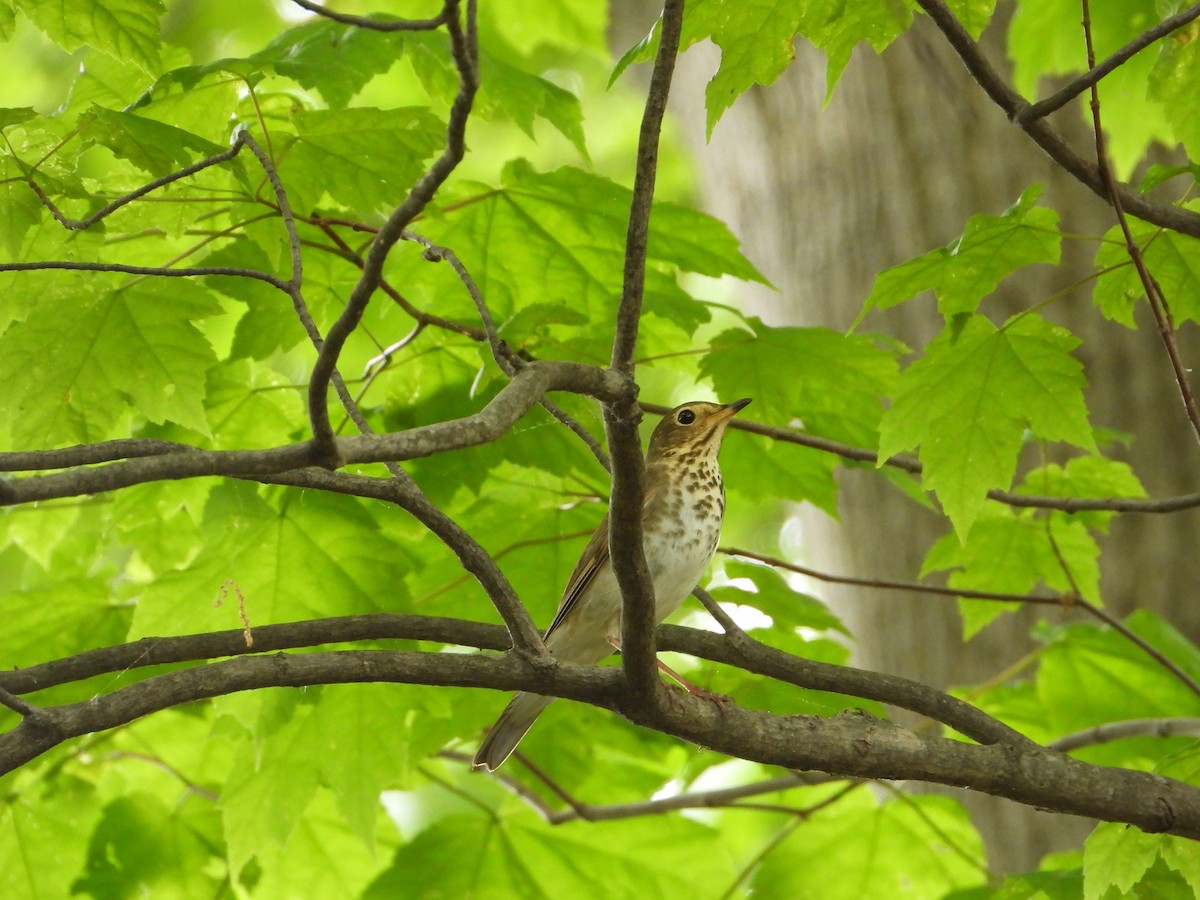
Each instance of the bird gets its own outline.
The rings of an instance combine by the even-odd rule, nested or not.
[[[677,609],[698,583],[717,548],[725,506],[725,494],[717,457],[730,419],[752,401],[742,399],[726,405],[695,400],[673,408],[654,428],[646,453],[643,516],[643,547],[654,589],[656,622],[660,622]],[[580,665],[596,665],[620,647],[622,600],[609,555],[609,521],[607,513],[586,545],[566,585],[556,614],[544,636],[546,648],[557,660]],[[515,695],[486,735],[473,759],[474,768],[495,771],[509,756],[553,698],[524,691]]]

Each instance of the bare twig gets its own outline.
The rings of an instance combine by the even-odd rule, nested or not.
[[[457,0],[446,0],[446,24],[450,37],[452,55],[459,75],[460,87],[452,103],[448,121],[446,143],[442,153],[374,236],[367,253],[360,277],[351,292],[345,307],[327,333],[310,377],[308,403],[314,442],[332,463],[336,458],[335,440],[327,403],[327,389],[345,341],[356,328],[372,296],[380,284],[383,267],[391,250],[413,218],[422,211],[465,154],[465,132],[478,84],[476,65],[477,47],[463,30],[459,21]],[[473,4],[468,3],[468,19],[473,15]],[[468,31],[473,35],[473,26],[468,22]]]
[[[1030,104],[999,76],[980,48],[942,0],[917,0],[965,64],[972,77],[1010,119],[1016,121]],[[1021,123],[1022,129],[1064,170],[1103,199],[1109,200],[1108,191],[1096,165],[1079,156],[1042,117]],[[1155,201],[1120,183],[1116,189],[1126,211],[1140,219],[1183,234],[1200,237],[1200,213]]]
[[[1200,3],[1166,18],[1119,49],[1097,65],[1092,58],[1088,71],[1073,79],[1052,95],[1020,110],[1014,118],[1016,124],[1023,126],[1032,121],[1054,112],[1096,84],[1103,78],[1145,48],[1200,16]]]
[[[719,553],[754,560],[775,568],[779,568],[825,582],[886,590],[896,590],[989,601],[1024,603],[1061,606],[1064,602],[1062,595],[1052,596],[1020,594],[963,589],[912,582],[904,582],[835,575],[745,549],[720,547]]]
[[[287,282],[270,274],[251,269],[235,267],[185,267],[171,268],[96,262],[58,260],[43,261],[0,263],[0,272],[14,272],[48,270],[67,270],[109,272],[134,275],[162,277],[223,276],[255,279],[266,283],[286,293],[290,291]]]
[[[1200,736],[1200,718],[1190,717],[1146,718],[1106,723],[1063,736],[1048,744],[1046,748],[1065,753],[1085,747],[1133,737],[1147,737],[1166,738],[1179,735],[1194,737]]]
[[[987,492],[988,498],[1016,508],[1037,508],[1058,510],[1066,512],[1099,511],[1159,514],[1176,512],[1200,507],[1200,492],[1155,500],[1136,498],[1080,498],[1040,496],[996,489]],[[828,452],[853,462],[877,463],[878,451],[853,446],[788,428],[777,427],[735,418],[728,423],[730,428],[768,437],[775,440]],[[923,473],[923,466],[920,461],[908,456],[896,456],[884,461],[883,465],[914,474]],[[662,414],[669,412],[670,407],[643,401],[640,405],[644,411]]]
[[[457,4],[452,0],[446,3],[440,13],[433,18],[408,20],[383,20],[375,18],[335,12],[311,0],[291,0],[297,5],[324,18],[365,29],[386,32],[409,31],[426,31],[435,30],[445,24],[454,13]]]
[[[493,317],[481,290],[467,268],[453,250],[436,244],[426,237],[406,230],[401,238],[418,243],[425,248],[425,258],[433,262],[444,261],[451,266],[471,298],[484,327],[484,333],[497,366],[509,377],[528,363],[511,350],[500,337]],[[538,403],[557,420],[581,439],[604,469],[610,470],[611,465],[607,455],[598,441],[581,423],[548,398],[542,397]]]
[[[621,390],[616,377],[605,370],[562,361],[538,361],[522,369],[483,409],[472,415],[391,434],[369,434],[336,438],[336,451],[343,464],[401,461],[492,442],[508,431],[548,390],[564,390],[588,394],[600,400],[609,400]],[[289,472],[304,480],[299,471],[320,462],[310,441],[260,450],[213,451],[196,448],[137,459],[126,459],[101,466],[0,481],[0,506],[110,491],[148,482],[217,475],[263,480]],[[46,461],[58,460],[63,450],[19,453],[23,464],[34,470],[48,467]],[[13,467],[5,464],[10,455],[0,453],[0,470]]]
[[[233,141],[229,149],[156,179],[137,189],[114,200],[84,219],[77,220],[67,217],[48,196],[34,179],[31,171],[27,183],[56,220],[67,230],[85,230],[132,201],[136,200],[157,189],[229,160],[239,153],[243,144],[245,132],[240,130],[234,133]]]
[[[707,591],[698,586],[690,592],[704,607],[707,612],[715,619],[727,636],[738,639],[750,637]]]
[[[1141,281],[1154,317],[1164,349],[1169,359],[1183,405],[1196,437],[1200,442],[1200,412],[1188,380],[1188,371],[1180,356],[1170,311],[1160,286],[1147,269],[1141,250],[1133,236],[1124,211],[1124,199],[1112,171],[1107,155],[1101,119],[1101,112],[1097,83],[1090,84],[1091,110],[1098,170],[1108,199],[1114,210],[1125,241],[1127,251]],[[1089,68],[1095,68],[1095,59],[1088,0],[1082,0],[1083,18],[1082,22]]]

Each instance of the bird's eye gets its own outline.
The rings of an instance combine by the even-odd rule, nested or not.
[[[696,417],[694,412],[689,409],[685,409],[678,412],[676,417],[678,424],[687,425],[694,423]]]

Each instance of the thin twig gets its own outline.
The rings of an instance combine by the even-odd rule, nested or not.
[[[23,717],[27,718],[37,715],[38,710],[30,704],[2,687],[0,687],[0,704]]]
[[[1187,378],[1188,371],[1180,356],[1170,311],[1160,286],[1148,270],[1140,248],[1135,240],[1125,215],[1122,194],[1114,177],[1107,155],[1101,119],[1101,111],[1097,84],[1093,82],[1089,87],[1091,99],[1091,109],[1098,170],[1109,201],[1113,208],[1124,237],[1127,251],[1141,281],[1152,311],[1164,349],[1169,359],[1183,405],[1196,437],[1200,442],[1200,412]],[[1088,0],[1082,0],[1083,27],[1089,69],[1095,67],[1095,57]]]
[[[466,128],[478,85],[477,48],[464,32],[459,21],[457,0],[447,0],[445,9],[452,54],[461,84],[451,106],[444,150],[374,236],[365,258],[361,276],[353,288],[342,312],[329,329],[311,374],[308,395],[309,416],[315,444],[335,459],[334,438],[327,402],[327,389],[344,344],[359,323],[372,296],[380,285],[384,265],[391,250],[413,218],[422,211],[464,156]],[[473,13],[473,5],[468,3],[468,18]]]
[[[310,0],[292,0],[292,2],[306,10],[339,23],[382,32],[413,31],[426,31],[435,30],[445,24],[449,16],[453,14],[455,3],[451,2],[445,4],[441,13],[434,17],[426,19],[404,20],[384,20],[368,17],[336,12],[329,9]]]
[[[286,293],[290,292],[288,282],[270,274],[251,269],[236,267],[189,267],[171,268],[79,261],[51,260],[44,261],[0,263],[0,272],[14,272],[48,270],[68,270],[104,272],[161,277],[223,276],[255,279],[266,283]]]
[[[732,638],[746,638],[750,637],[707,591],[697,585],[691,592],[704,607],[707,612],[716,620],[726,635]]]
[[[1062,595],[1052,596],[1020,594],[963,589],[912,582],[904,582],[835,575],[745,549],[721,547],[718,552],[731,556],[746,558],[825,582],[886,590],[896,590],[989,601],[1024,603],[1061,606],[1065,602]]]
[[[528,363],[516,354],[500,337],[493,317],[481,290],[465,265],[452,249],[437,244],[422,235],[406,230],[401,238],[418,243],[425,248],[424,258],[432,262],[445,261],[455,272],[474,304],[484,328],[484,334],[497,366],[509,377]],[[599,442],[581,423],[552,401],[544,397],[538,403],[557,420],[581,439],[592,454],[607,472],[612,468],[608,456]]]
[[[1046,531],[1051,548],[1072,592],[1071,602],[1106,624],[1142,650],[1164,668],[1193,693],[1200,697],[1200,685],[1178,665],[1171,660],[1148,641],[1101,607],[1083,597],[1076,579],[1055,537],[1049,519]]]
[[[44,205],[61,225],[69,230],[85,230],[132,201],[136,200],[157,189],[231,159],[239,153],[243,144],[244,131],[239,130],[235,133],[233,141],[229,149],[152,181],[141,187],[112,201],[83,220],[71,219],[64,214],[35,181],[31,172],[28,179],[28,184]]]
[[[1047,744],[1047,748],[1065,753],[1085,747],[1127,738],[1142,737],[1166,738],[1179,735],[1191,737],[1200,737],[1200,718],[1190,717],[1172,717],[1168,718],[1144,718],[1105,723],[1063,736]]]
[[[1200,507],[1200,492],[1155,500],[1136,498],[1084,498],[1040,496],[996,489],[990,489],[987,494],[988,498],[1016,508],[1034,508],[1058,510],[1066,512],[1098,511],[1158,514],[1171,513]],[[788,428],[777,427],[736,418],[729,421],[729,428],[763,436],[785,443],[808,447],[833,454],[853,462],[876,464],[878,457],[877,451],[853,446]],[[911,457],[899,455],[883,461],[883,465],[914,474],[922,474],[923,463]],[[660,414],[668,413],[671,408],[660,404],[644,402],[639,404],[644,411]]]
[[[918,5],[926,12],[961,59],[976,82],[1010,119],[1016,121],[1029,103],[1002,78],[988,60],[978,45],[942,0],[917,0]],[[1021,123],[1022,129],[1065,171],[1103,199],[1108,200],[1108,192],[1096,165],[1078,155],[1044,118]],[[1155,201],[1122,183],[1117,190],[1126,211],[1140,219],[1183,234],[1200,237],[1200,214],[1183,208]]]
[[[1073,79],[1052,95],[1023,108],[1014,118],[1016,124],[1023,126],[1034,120],[1045,116],[1057,110],[1082,93],[1095,85],[1103,78],[1145,48],[1200,16],[1200,2],[1187,9],[1163,20],[1126,44],[1097,65],[1090,60],[1088,71]]]

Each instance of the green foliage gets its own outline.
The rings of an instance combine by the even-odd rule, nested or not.
[[[962,235],[946,246],[880,273],[860,315],[860,319],[873,308],[888,308],[909,299],[922,291],[933,290],[937,296],[939,312],[948,320],[958,315],[974,313],[982,299],[994,291],[1001,280],[1022,267],[1037,263],[1055,263],[1059,261],[1060,243],[1056,211],[1034,205],[1042,190],[1036,185],[1026,190],[1020,199],[1000,217],[980,215],[971,218]]]
[[[1072,334],[1032,313],[1024,313],[997,328],[985,316],[973,315],[953,320],[926,349],[924,356],[904,370],[893,406],[885,413],[879,431],[880,460],[920,445],[924,486],[934,491],[960,537],[965,539],[983,508],[988,489],[1010,487],[1026,431],[1046,440],[1065,441],[1089,450],[1095,447],[1082,392],[1084,381],[1081,365],[1069,354],[1080,342]]]
[[[562,792],[596,807],[752,783],[780,773],[701,750],[589,706],[556,702],[522,747],[550,781],[510,763],[524,797],[462,765],[502,698],[469,689],[366,683],[226,695],[66,743],[0,780],[0,897],[780,896],[1053,897],[1186,896],[1200,888],[1192,844],[1105,823],[1072,858],[991,882],[981,839],[958,801],[945,797],[876,794],[845,782],[783,789],[756,798],[766,809],[720,808],[550,825],[529,802],[564,811]],[[309,439],[306,387],[316,353],[287,291],[293,250],[270,177],[250,151],[140,196],[81,232],[61,226],[229,147],[239,128],[261,145],[288,196],[303,253],[302,294],[317,330],[326,334],[356,282],[373,232],[442,153],[459,77],[444,30],[383,32],[320,18],[284,21],[266,1],[0,0],[6,71],[35,70],[62,89],[0,109],[0,261],[44,263],[38,270],[0,273],[0,451],[43,450],[124,438],[162,439],[217,450],[276,447]],[[968,638],[1031,592],[1102,603],[1100,553],[1115,512],[1013,507],[987,497],[995,489],[1035,498],[1146,498],[1138,473],[1100,449],[1084,400],[1083,352],[1038,296],[1001,321],[988,296],[1016,270],[1060,261],[1059,215],[1032,185],[1006,212],[974,214],[953,242],[880,272],[858,318],[871,314],[874,333],[769,324],[726,305],[735,282],[767,283],[725,224],[691,207],[684,188],[654,202],[637,373],[644,401],[754,397],[748,416],[768,433],[730,432],[722,463],[729,495],[726,537],[772,553],[799,503],[838,515],[840,477],[889,477],[914,500],[946,512],[946,533],[929,549],[920,576],[942,572],[951,589],[1009,594],[1014,602],[960,601]],[[382,611],[496,622],[497,612],[455,554],[396,506],[230,478],[159,482],[0,512],[0,609],[4,668],[23,667],[129,641]],[[478,287],[507,346],[525,357],[607,363],[622,289],[630,202],[631,160],[641,97],[626,78],[605,94],[607,6],[588,0],[496,0],[480,8],[480,89],[467,133],[468,157],[410,228],[455,253]],[[495,443],[404,464],[426,495],[488,550],[542,625],[603,510],[610,482],[585,445],[538,407]],[[477,413],[507,382],[479,335],[477,305],[448,261],[402,241],[384,263],[385,282],[340,356],[339,369],[373,429],[395,432]],[[1128,717],[1200,715],[1195,693],[1124,634],[1045,608],[1036,651],[1016,673],[961,695],[1039,741]],[[708,133],[742,93],[780,78],[802,38],[826,54],[829,93],[860,43],[881,52],[913,22],[910,0],[808,0],[798,3],[688,2],[683,46],[711,39],[722,55],[706,93]],[[1101,84],[1116,162],[1128,171],[1154,138],[1197,146],[1195,29],[1146,49]],[[776,568],[722,556],[712,595],[763,643],[820,662],[847,664],[852,636],[819,587]],[[1084,67],[1075,2],[1020,2],[1009,37],[1019,88]],[[880,703],[786,686],[738,669],[681,657],[670,661],[693,681],[774,714],[825,715]],[[1200,242],[1133,220],[1133,233],[1180,326],[1200,322]],[[1135,737],[1074,751],[1083,759],[1198,782],[1195,744],[1187,738]],[[1143,288],[1116,228],[1097,242],[1093,299],[1103,315],[1132,328]],[[890,308],[934,292],[945,328],[915,353],[891,335]],[[1123,625],[1196,679],[1200,651],[1164,619],[1136,611]],[[1092,9],[1101,56],[1143,30],[1163,5],[1142,1]],[[79,703],[179,666],[133,668],[32,693],[33,703]],[[441,7],[347,1],[338,10],[384,21]],[[972,36],[989,26],[993,0],[949,3]],[[604,428],[595,403],[559,394],[553,398],[594,435]],[[689,185],[680,147],[662,152],[659,184]],[[922,474],[869,468],[877,457],[919,451]],[[615,75],[657,51],[658,27],[616,64]],[[1150,171],[1145,190],[1173,186],[1194,164]],[[827,442],[860,448],[850,465]],[[175,278],[179,266],[229,271]]]

